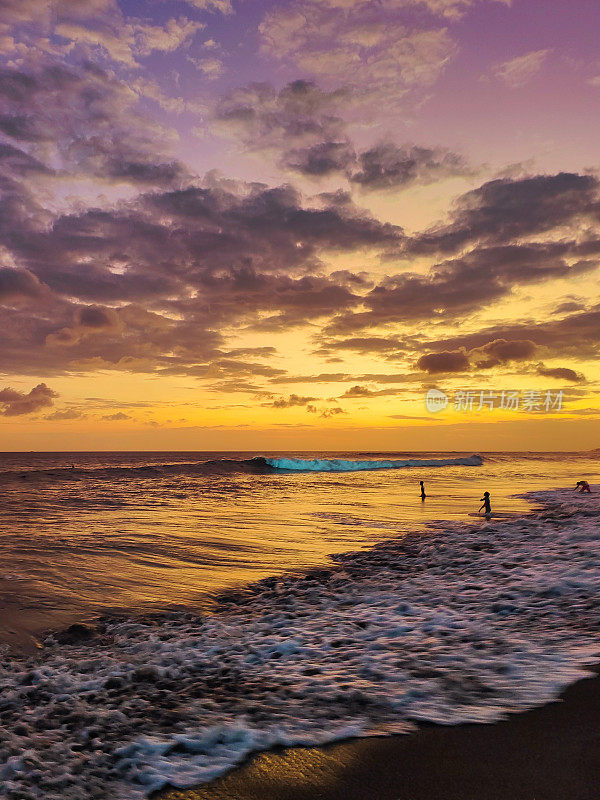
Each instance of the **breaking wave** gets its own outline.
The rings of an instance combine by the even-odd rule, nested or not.
[[[265,458],[266,464],[279,471],[336,472],[347,472],[369,470],[379,470],[426,467],[463,466],[482,466],[483,458],[477,454],[469,457],[438,459],[379,460],[318,459],[284,458]]]
[[[105,618],[97,626],[51,637],[40,654],[25,660],[0,654],[0,793],[23,800],[82,800],[86,798],[140,798],[168,784],[183,787],[212,780],[253,752],[276,745],[318,744],[340,738],[408,731],[419,719],[446,724],[495,721],[507,713],[550,701],[563,687],[586,674],[586,666],[598,657],[600,551],[598,495],[582,497],[566,491],[531,494],[543,507],[528,517],[468,525],[441,523],[425,534],[382,543],[365,552],[335,555],[332,566],[301,575],[270,578],[221,597],[215,613],[202,617],[181,612],[137,618]]]
[[[483,457],[476,455],[468,457],[436,459],[376,460],[279,458],[258,456],[247,459],[212,459],[203,461],[168,463],[155,463],[139,466],[103,466],[90,468],[72,467],[64,467],[49,469],[9,470],[0,472],[0,481],[75,480],[91,477],[95,479],[134,478],[159,478],[176,476],[211,475],[219,475],[235,473],[266,474],[278,472],[347,472],[363,470],[377,470],[419,467],[468,466],[480,466],[483,462]]]

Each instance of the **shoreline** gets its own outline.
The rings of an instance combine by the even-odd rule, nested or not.
[[[415,733],[388,737],[352,739],[319,747],[279,748],[254,755],[245,763],[212,782],[193,789],[167,789],[152,795],[153,800],[510,800],[595,800],[600,779],[600,665],[595,665],[591,675],[570,685],[552,702],[508,717],[495,723],[448,726],[421,723]]]

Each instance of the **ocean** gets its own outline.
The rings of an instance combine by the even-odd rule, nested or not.
[[[166,785],[187,786],[212,780],[255,751],[283,744],[319,744],[341,738],[410,731],[416,722],[493,721],[512,711],[547,702],[599,657],[600,509],[598,485],[589,496],[573,492],[577,479],[600,483],[598,451],[586,453],[25,453],[0,455],[0,796],[10,798],[138,798]],[[490,492],[494,517],[475,517],[484,491]],[[419,480],[425,481],[426,500],[420,498]]]

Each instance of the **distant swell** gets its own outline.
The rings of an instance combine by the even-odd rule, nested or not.
[[[247,459],[215,459],[203,461],[156,464],[137,466],[109,466],[89,468],[76,468],[63,467],[51,469],[12,470],[0,472],[0,482],[18,481],[76,480],[91,477],[95,479],[132,478],[157,478],[177,476],[210,475],[219,475],[235,473],[262,474],[281,472],[344,472],[424,467],[463,466],[480,466],[483,462],[482,456],[473,455],[468,457],[442,459],[374,460],[280,458],[259,456]]]
[[[458,466],[481,466],[483,462],[482,456],[477,455],[466,457],[443,459],[380,460],[314,459],[286,458],[264,458],[266,464],[279,471],[332,472],[350,472],[355,471],[431,467]]]
[[[26,481],[49,480],[76,480],[90,477],[96,479],[130,478],[135,479],[201,475],[239,473],[262,474],[273,471],[264,457],[257,457],[249,459],[215,459],[204,461],[150,464],[139,466],[105,466],[85,468],[81,467],[62,467],[51,469],[12,470],[0,472],[0,482],[15,480]]]

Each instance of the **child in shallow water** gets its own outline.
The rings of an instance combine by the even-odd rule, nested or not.
[[[584,480],[581,480],[577,482],[575,489],[576,491],[578,490],[580,494],[581,493],[591,493],[591,490],[588,482]]]
[[[481,498],[483,505],[479,508],[478,513],[485,508],[485,513],[490,515],[491,511],[490,492],[486,491],[483,498]]]

